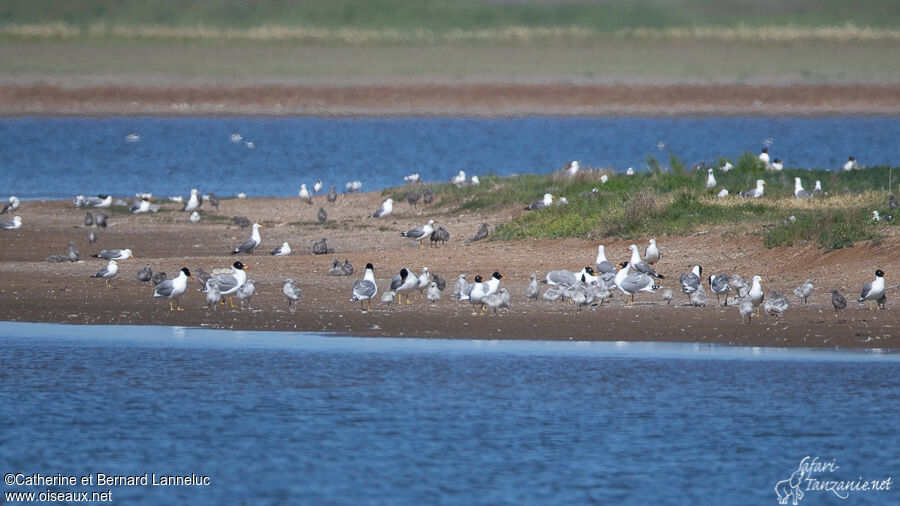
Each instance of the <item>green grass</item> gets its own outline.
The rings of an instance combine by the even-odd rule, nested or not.
[[[719,185],[737,190],[754,187],[757,177],[767,181],[765,198],[747,199],[733,195],[725,200],[716,197],[717,190],[704,190],[706,171],[687,169],[678,158],[670,158],[668,165],[650,164],[656,169],[631,176],[611,175],[605,185],[599,181],[602,172],[582,173],[572,180],[560,174],[500,177],[493,175],[481,177],[481,185],[457,187],[448,183],[428,185],[438,198],[435,210],[444,212],[494,210],[524,205],[541,199],[545,192],[568,199],[568,204],[520,214],[511,220],[496,227],[490,236],[493,240],[556,238],[571,237],[589,239],[614,236],[628,239],[653,235],[692,233],[708,227],[728,226],[732,232],[760,235],[768,248],[812,242],[827,251],[847,247],[859,242],[881,240],[883,227],[894,226],[895,221],[875,223],[870,220],[873,209],[888,215],[886,186],[891,168],[873,167],[847,173],[818,170],[787,169],[780,173],[768,173],[757,165],[755,156],[744,152],[739,158],[735,169],[726,173],[716,170]],[[793,179],[800,176],[809,190],[818,178],[830,195],[804,201],[793,198]],[[383,194],[401,202],[412,186],[384,189]],[[600,190],[597,199],[586,199],[580,195],[596,187]]]
[[[248,3],[229,0],[199,0],[176,2],[160,0],[4,0],[0,12],[0,24],[27,24],[60,22],[81,26],[100,24],[125,26],[143,24],[171,26],[244,28],[270,24],[332,28],[390,29],[407,32],[418,30],[442,31],[484,29],[514,26],[529,27],[581,27],[610,32],[626,28],[660,28],[690,26],[719,26],[787,24],[802,26],[842,25],[849,22],[861,26],[900,27],[900,8],[894,0],[859,0],[852,2],[841,0],[761,0],[750,2],[711,0],[651,0],[591,2],[535,1],[500,2],[484,0],[309,0],[290,2],[282,0],[256,0]]]
[[[0,39],[0,71],[3,75],[96,76],[134,76],[134,85],[147,85],[149,76],[267,79],[312,78],[421,78],[480,76],[484,78],[512,78],[531,75],[559,81],[560,76],[669,82],[732,79],[735,83],[758,79],[776,82],[866,82],[887,80],[900,73],[897,43],[863,42],[834,43],[815,41],[788,43],[755,43],[694,40],[624,40],[514,45],[488,44],[344,45],[286,42],[104,39],[40,40]]]

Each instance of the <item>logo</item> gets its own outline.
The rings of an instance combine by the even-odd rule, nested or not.
[[[831,493],[838,498],[846,499],[853,493],[875,493],[889,491],[893,483],[891,475],[883,479],[866,479],[859,477],[855,480],[845,480],[835,479],[834,473],[841,467],[837,465],[835,458],[828,461],[821,460],[817,457],[806,456],[801,461],[798,467],[787,479],[779,481],[774,487],[779,504],[783,505],[787,504],[798,505],[807,493],[825,492]]]

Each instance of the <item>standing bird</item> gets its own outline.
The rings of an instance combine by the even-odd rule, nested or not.
[[[622,293],[629,297],[624,305],[634,305],[634,294],[640,292],[652,292],[660,287],[654,285],[653,280],[650,276],[640,273],[628,276],[629,266],[628,262],[624,262],[618,265],[620,268],[615,277],[615,283]]]
[[[761,285],[764,280],[759,276],[757,275],[752,278],[752,283],[746,299],[744,300],[749,300],[756,312],[756,316],[759,317],[759,305],[763,303],[764,295]]]
[[[93,278],[100,278],[104,279],[107,287],[111,286],[110,279],[117,275],[118,270],[118,266],[116,260],[109,260],[107,266],[103,268],[95,274],[90,276]]]
[[[4,221],[0,222],[0,229],[7,230],[15,230],[20,228],[23,222],[22,218],[18,216],[14,216],[12,220]]]
[[[90,231],[88,235],[88,239],[89,243],[93,243],[96,242],[97,238],[97,236],[95,232],[94,231]]]
[[[858,168],[858,164],[853,156],[849,156],[847,162],[843,163],[842,169],[845,171],[850,171]]]
[[[422,274],[417,277],[417,284],[416,288],[419,292],[420,297],[423,291],[428,288],[432,280],[427,266],[423,267]]]
[[[862,289],[860,296],[857,300],[859,302],[869,302],[869,308],[872,309],[871,302],[879,299],[885,294],[885,274],[881,269],[875,270],[875,279],[871,282],[865,284]]]
[[[94,217],[94,222],[97,227],[102,228],[107,228],[108,224],[108,215],[104,213],[100,213]]]
[[[889,196],[888,202],[888,206],[890,210],[895,210],[898,206],[898,204],[893,193],[892,192]]]
[[[7,203],[4,204],[2,210],[0,210],[0,214],[5,214],[9,212],[14,211],[18,209],[20,205],[19,199],[15,196],[10,196]]]
[[[701,283],[701,285],[698,290],[691,293],[689,297],[690,303],[692,306],[699,307],[705,307],[707,302],[707,296],[704,288]]]
[[[70,241],[68,245],[67,252],[67,259],[71,262],[77,262],[80,260],[80,256],[79,252],[74,243],[74,242]]]
[[[261,237],[258,229],[265,228],[257,222],[252,225],[252,230],[251,237],[246,241],[234,249],[231,254],[233,255],[238,254],[252,254],[254,249],[260,245],[261,241]]]
[[[422,199],[424,205],[428,205],[432,204],[434,199],[434,195],[432,191],[430,189],[426,189],[423,194]]]
[[[363,301],[368,301],[368,307],[364,310],[369,311],[371,308],[371,300],[377,293],[377,286],[375,281],[373,264],[367,262],[365,273],[363,279],[355,282],[352,288],[352,295],[351,302],[359,301],[362,309]]]
[[[407,231],[400,233],[401,237],[408,238],[418,241],[418,248],[423,249],[422,241],[430,236],[434,230],[433,225],[435,220],[429,220],[427,224]]]
[[[416,183],[420,181],[420,175],[417,173],[412,173],[408,175],[403,177],[404,181],[411,183]]]
[[[743,197],[755,198],[759,198],[764,195],[765,187],[766,182],[761,179],[756,179],[756,188],[746,190],[739,192],[739,195]]]
[[[610,262],[607,258],[605,254],[605,245],[598,245],[598,251],[597,256],[595,261],[595,265],[598,273],[603,274],[616,273],[618,270],[615,265]]]
[[[269,254],[272,256],[286,256],[290,255],[292,251],[290,246],[286,240],[282,245],[278,247]]]
[[[453,291],[453,296],[458,297],[462,295],[468,295],[469,289],[470,291],[470,286],[466,279],[466,274],[460,274],[457,281],[454,286]]]
[[[825,194],[822,188],[821,181],[817,180],[816,179],[814,187],[813,194],[813,195],[817,196],[821,196]]]
[[[832,289],[830,293],[831,293],[831,300],[835,313],[835,317],[837,317],[839,312],[845,309],[847,305],[847,302],[843,295],[839,293],[838,289]]]
[[[640,273],[649,275],[663,280],[665,277],[658,273],[647,264],[641,260],[640,254],[636,245],[632,244],[625,250],[631,252],[631,258],[628,263],[628,267]]]
[[[87,211],[83,222],[85,227],[90,227],[94,225],[95,223],[94,218],[91,212]]]
[[[232,297],[237,291],[247,280],[246,270],[249,269],[239,261],[235,261],[232,265],[232,273],[219,275],[212,278],[206,283],[212,283],[219,291],[222,297],[222,303],[224,306],[224,297],[228,297],[230,307],[235,308]]]
[[[300,288],[295,285],[293,279],[289,278],[284,281],[283,285],[282,292],[287,299],[289,308],[291,312],[295,311],[293,305],[297,302],[302,298],[302,293]]]
[[[390,310],[390,306],[394,301],[397,293],[390,289],[384,291],[381,298],[382,303]]]
[[[537,300],[540,295],[541,290],[540,285],[538,282],[536,274],[531,274],[531,281],[526,289],[526,298],[531,299]]]
[[[393,198],[387,198],[381,205],[371,216],[373,218],[383,218],[388,216],[392,213],[393,209]]]
[[[248,279],[243,285],[239,287],[236,293],[241,305],[241,309],[243,310],[244,300],[247,300],[249,310],[252,309],[251,303],[251,299],[255,292],[255,283],[253,279]]]
[[[711,189],[716,187],[717,183],[713,173],[713,169],[709,168],[707,171],[707,177],[705,185],[706,189]]]
[[[320,207],[317,214],[317,218],[319,222],[325,222],[327,219],[327,214],[323,207]]]
[[[728,301],[728,294],[731,289],[728,276],[723,273],[718,275],[711,275],[708,279],[711,291],[717,296],[717,306],[720,306],[720,295],[725,295],[725,307],[727,307]]]
[[[702,277],[702,267],[699,265],[695,265],[692,269],[690,273],[682,273],[679,278],[681,286],[681,291],[686,294],[689,298],[693,293],[702,289],[702,285],[701,281]]]
[[[152,274],[151,279],[151,283],[155,285],[155,286],[158,285],[167,279],[167,275],[165,272],[159,271],[157,272]]]
[[[182,311],[179,298],[185,292],[187,285],[187,279],[193,277],[187,267],[183,267],[179,272],[178,276],[170,280],[166,280],[157,285],[151,298],[165,298],[169,301],[170,311],[175,310]],[[177,306],[173,308],[173,302]]]
[[[412,191],[407,194],[406,199],[410,206],[417,207],[418,202],[421,196],[418,191]]]
[[[434,247],[439,243],[443,245],[449,240],[449,232],[442,226],[440,226],[431,233],[430,238],[431,246]]]
[[[136,275],[136,279],[141,282],[145,283],[150,282],[153,274],[151,266],[148,264],[139,269]]]
[[[432,281],[436,283],[438,289],[442,292],[446,289],[446,280],[441,276],[437,273],[432,271],[431,275]]]
[[[337,195],[334,184],[332,185],[329,191],[326,196],[326,199],[328,203],[335,203],[337,199]]]
[[[197,210],[201,207],[202,203],[202,199],[199,198],[197,189],[191,189],[190,193],[190,197],[184,204],[181,211],[184,212],[192,212]]]
[[[208,196],[208,201],[211,207],[214,207],[218,212],[219,205],[219,201],[218,199],[213,192],[210,192]]]
[[[218,303],[221,298],[221,294],[217,287],[212,283],[206,283],[205,289],[206,297],[207,308],[217,309]]]
[[[301,184],[301,187],[298,193],[299,198],[307,203],[311,205],[312,203],[312,197],[305,184]]]
[[[650,238],[648,244],[645,249],[643,261],[649,265],[652,265],[659,261],[660,257],[660,253],[658,248],[656,239]]]
[[[800,177],[795,177],[794,180],[795,185],[794,194],[796,198],[804,200],[812,197],[811,193],[803,188]]]
[[[770,165],[770,156],[768,152],[768,148],[764,147],[765,148],[762,148],[761,152],[758,156],[759,161],[768,169]]]
[[[414,275],[406,268],[402,268],[399,274],[393,276],[392,279],[390,289],[394,291],[398,294],[398,304],[402,304],[402,298],[404,294],[406,294],[407,300],[407,304],[411,304],[409,294],[413,290],[417,288],[418,284],[418,278]]]
[[[466,183],[466,175],[465,171],[461,170],[460,170],[457,175],[452,178],[451,179],[451,183],[457,186],[461,186]]]
[[[440,298],[440,291],[438,288],[436,283],[432,281],[428,287],[425,297],[428,302],[432,304],[436,304]]]
[[[314,244],[312,246],[312,253],[316,255],[326,254],[330,252],[328,247],[326,238],[322,238],[321,240],[314,241]]]
[[[749,299],[742,299],[738,307],[743,321],[746,317],[746,323],[750,325],[754,311],[754,307]]]
[[[483,223],[479,229],[476,233],[476,235],[466,241],[467,244],[472,242],[476,242],[484,239],[488,237],[490,229],[489,225],[487,223]]]
[[[775,290],[770,290],[770,294],[764,305],[764,310],[767,315],[778,317],[784,314],[784,313],[790,306],[789,302],[785,296]]]
[[[804,283],[800,285],[793,290],[794,295],[803,300],[804,304],[807,304],[807,299],[811,294],[813,290],[814,286],[813,281],[808,278]]]
[[[317,180],[313,185],[313,194],[315,194],[319,192],[323,188],[323,184],[321,180]]]
[[[666,302],[668,308],[672,300],[674,300],[674,295],[672,290],[671,289],[667,289],[663,292],[662,296],[662,300]]]

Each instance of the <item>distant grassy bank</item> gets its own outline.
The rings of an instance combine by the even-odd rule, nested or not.
[[[694,233],[712,226],[730,225],[730,233],[760,235],[768,248],[811,242],[826,250],[837,249],[862,241],[880,241],[884,227],[893,226],[894,221],[872,222],[872,211],[877,210],[883,215],[893,214],[887,204],[889,178],[898,183],[891,167],[873,167],[851,172],[834,172],[822,170],[787,169],[778,173],[768,172],[757,166],[753,154],[744,153],[729,173],[713,170],[719,186],[712,190],[705,190],[706,170],[688,170],[675,157],[664,167],[650,163],[656,169],[629,176],[603,171],[590,171],[571,178],[560,174],[481,177],[481,185],[457,187],[449,183],[432,185],[432,191],[441,197],[440,207],[449,210],[497,209],[511,205],[522,206],[540,200],[544,193],[551,193],[556,199],[565,198],[568,204],[527,212],[497,227],[490,237],[495,240],[576,237],[588,239],[607,237],[637,238],[652,235]],[[801,177],[806,189],[811,191],[817,179],[828,195],[802,201],[793,197],[794,177]],[[765,196],[757,199],[739,197],[737,192],[754,187],[758,177],[767,182]],[[401,201],[411,189],[406,186],[383,191]],[[723,199],[715,195],[723,188],[729,189],[730,195]],[[594,187],[599,189],[596,198],[588,197]],[[605,184],[599,180],[605,173],[609,179]]]
[[[717,27],[791,25],[802,27],[842,26],[848,24],[878,28],[900,28],[900,7],[894,0],[757,0],[752,2],[729,0],[651,0],[617,1],[517,0],[509,1],[485,0],[308,0],[288,2],[281,0],[257,0],[246,2],[227,0],[190,0],[177,2],[155,0],[5,0],[0,7],[0,25],[33,25],[60,23],[85,28],[93,25],[120,26],[209,27],[231,29],[247,29],[263,26],[303,27],[333,30],[338,29],[381,30],[407,33],[423,30],[436,33],[504,29],[510,27],[535,28],[576,28],[608,33],[639,28],[661,29],[700,26]]]

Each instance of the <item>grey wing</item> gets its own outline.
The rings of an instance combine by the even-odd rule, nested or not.
[[[390,288],[392,290],[397,290],[402,284],[402,280],[400,275],[394,275],[392,278]]]
[[[699,278],[693,274],[683,273],[679,278],[682,287],[682,291],[686,293],[690,293],[696,291],[699,287]]]
[[[104,277],[108,275],[109,271],[108,267],[104,267],[99,271],[95,274],[90,277],[92,277],[96,278],[100,277]]]
[[[295,285],[292,284],[287,286],[283,290],[287,296],[294,300],[299,300],[302,295],[301,289]]]
[[[860,299],[864,299],[868,296],[872,289],[872,283],[870,282],[864,285],[861,291]]]
[[[7,229],[12,229],[15,225],[13,221],[2,221],[4,222],[0,222],[0,228]]]
[[[718,276],[714,276],[711,283],[711,288],[714,293],[721,293],[725,292],[730,291],[730,286],[726,275],[723,274]]]
[[[471,284],[466,282],[463,286],[461,290],[460,295],[463,295],[467,297],[469,296],[475,284]]]
[[[415,228],[403,233],[402,236],[409,238],[419,238],[424,236],[424,227],[420,226],[420,227]]]
[[[243,243],[239,246],[237,247],[235,251],[244,252],[248,252],[254,248],[256,244],[255,243],[252,239],[249,239]]]
[[[213,283],[220,291],[225,292],[232,290],[237,287],[238,283],[237,278],[232,275],[220,275],[222,276],[217,276],[209,280],[209,282]]]
[[[600,276],[601,279],[606,285],[611,286],[615,286],[615,277],[616,273],[615,272],[611,272],[609,273],[605,273]]]
[[[614,274],[617,270],[614,264],[608,261],[605,261],[600,263],[595,264],[596,268],[602,274],[612,273]]]
[[[573,284],[578,280],[575,274],[568,270],[563,269],[549,272],[546,276],[547,281],[555,284],[562,285],[569,285]]]
[[[623,279],[620,286],[627,292],[632,293],[639,291],[652,283],[652,279],[650,277],[642,275],[635,276],[628,276]]]
[[[172,293],[174,289],[174,285],[172,280],[166,280],[157,285],[156,287],[154,295],[164,297],[169,297]]]
[[[796,196],[801,199],[806,199],[811,197],[812,195],[811,193],[805,190],[801,190]]]
[[[374,296],[376,292],[376,285],[369,280],[357,280],[353,286],[353,295],[359,298],[370,298]]]
[[[756,195],[756,189],[754,188],[750,189],[739,192],[739,195],[743,197],[755,197]]]
[[[379,208],[373,213],[372,217],[376,218],[381,217],[384,211],[384,208]]]

